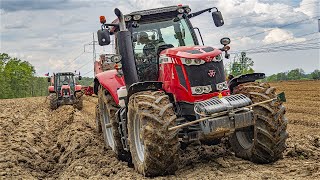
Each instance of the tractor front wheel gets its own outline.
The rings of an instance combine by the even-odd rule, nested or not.
[[[57,94],[56,93],[52,93],[49,95],[50,103],[50,109],[54,110],[58,108],[58,101]]]
[[[132,95],[129,100],[128,109],[128,136],[131,154],[132,156],[132,161],[136,170],[140,173],[146,176],[156,176],[169,174],[173,174],[177,169],[179,143],[177,134],[178,130],[168,131],[168,128],[175,125],[176,117],[172,104],[169,100],[169,98],[164,92],[158,91],[143,91]]]
[[[125,161],[130,161],[130,157],[128,152],[124,150],[121,140],[121,135],[119,131],[119,124],[117,120],[116,113],[119,109],[117,105],[110,94],[108,94],[106,90],[102,87],[101,86],[98,92],[99,100],[99,109],[97,115],[99,115],[100,123],[98,120],[97,123],[101,125],[103,134],[106,145],[110,147],[116,154],[118,158],[119,159]],[[111,127],[107,127],[108,124],[111,124]]]
[[[250,127],[238,130],[231,136],[230,142],[233,149],[236,155],[237,156],[244,159],[250,160],[256,163],[269,163],[274,162],[281,158],[282,154],[286,147],[285,142],[289,134],[286,132],[287,124],[287,120],[285,116],[285,108],[281,103],[277,102],[270,102],[253,107],[254,114],[256,117],[255,125]],[[238,85],[233,92],[235,94],[243,94],[250,98],[254,104],[255,103],[274,98],[276,97],[275,88],[266,83],[251,82]]]

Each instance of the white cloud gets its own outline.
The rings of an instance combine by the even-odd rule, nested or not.
[[[299,7],[294,10],[297,12],[301,12],[309,16],[309,17],[313,17],[317,15],[318,12],[319,14],[319,7],[320,3],[319,0],[302,0]],[[303,7],[308,6],[308,8],[305,8]]]
[[[275,43],[275,42],[292,43],[299,42],[307,40],[304,38],[295,38],[293,34],[293,33],[290,32],[286,30],[276,28],[276,29],[271,30],[265,37],[263,40],[264,43],[267,44]]]

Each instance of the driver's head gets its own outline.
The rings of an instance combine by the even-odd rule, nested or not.
[[[140,32],[139,35],[139,42],[143,44],[145,44],[149,42],[150,41],[148,37],[148,34],[145,32]]]

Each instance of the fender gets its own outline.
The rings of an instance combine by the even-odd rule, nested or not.
[[[81,85],[76,85],[75,88],[76,93],[77,91],[81,91],[82,87]]]
[[[55,93],[54,86],[49,86],[48,89],[49,93]]]
[[[229,88],[232,94],[233,90],[233,88],[239,85],[240,84],[246,83],[249,82],[253,82],[258,79],[263,79],[265,78],[265,74],[263,73],[254,73],[250,74],[246,74],[238,76],[234,78],[229,81]]]
[[[132,84],[129,88],[127,98],[129,101],[130,96],[135,93],[138,92],[152,90],[159,90],[163,89],[162,87],[163,83],[158,81],[146,81],[144,82],[139,82]]]
[[[99,84],[107,90],[113,98],[116,103],[119,104],[119,101],[117,93],[117,89],[123,86],[125,86],[125,84],[123,76],[121,77],[117,76],[117,70],[107,70],[109,71],[105,71],[96,75],[94,82],[94,93],[97,94],[98,94],[98,90]]]

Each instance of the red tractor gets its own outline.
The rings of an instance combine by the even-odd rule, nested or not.
[[[57,109],[59,106],[64,105],[72,105],[76,108],[80,110],[82,109],[83,105],[83,101],[82,97],[83,93],[81,90],[81,85],[77,85],[76,82],[75,74],[71,72],[63,72],[59,73],[56,73],[51,77],[48,78],[48,82],[52,84],[48,87],[50,103],[50,108],[53,110]],[[81,76],[79,76],[78,80],[81,80]]]
[[[192,26],[190,19],[195,17],[205,12],[212,12],[214,24],[218,27],[222,26],[224,22],[220,11],[216,8],[209,8],[192,13],[190,7],[179,5],[133,12],[124,16],[117,7],[114,12],[118,18],[108,25],[104,16],[100,16],[101,29],[97,31],[99,44],[103,46],[110,44],[110,35],[114,36],[115,54],[107,56],[114,65],[114,69],[104,71],[96,74],[94,88],[94,93],[98,95],[98,103],[96,115],[96,120],[99,130],[103,135],[106,143],[121,160],[131,161],[138,172],[146,176],[155,176],[175,173],[179,159],[178,150],[194,142],[213,144],[223,137],[228,137],[233,150],[237,156],[258,163],[268,163],[277,161],[281,156],[285,148],[287,120],[284,115],[285,109],[275,93],[275,88],[265,83],[254,82],[258,79],[262,79],[266,76],[262,73],[245,74],[234,78],[227,82],[225,76],[222,52],[228,58],[230,38],[221,38],[222,48],[199,45],[199,41],[196,35],[195,28],[200,33],[199,29]]]

